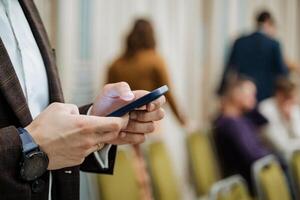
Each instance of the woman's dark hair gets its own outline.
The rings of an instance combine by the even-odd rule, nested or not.
[[[129,34],[126,41],[126,48],[125,52],[124,57],[131,57],[135,55],[138,51],[143,50],[151,49],[155,49],[156,44],[154,34],[153,28],[149,20],[143,19],[137,19],[132,30]]]

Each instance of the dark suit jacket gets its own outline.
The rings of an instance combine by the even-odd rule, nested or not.
[[[233,46],[229,59],[228,63],[225,69],[222,82],[219,91],[221,93],[229,73],[233,71],[243,74],[251,78],[255,81],[257,88],[257,96],[258,102],[273,95],[274,85],[275,79],[279,76],[287,74],[287,68],[284,63],[281,51],[279,42],[271,38],[264,34],[259,32],[252,33],[254,34],[246,36],[237,39]]]
[[[0,200],[44,200],[48,199],[49,175],[47,171],[42,177],[35,181],[31,182],[24,182],[19,177],[19,164],[21,157],[21,143],[17,129],[19,127],[26,127],[32,120],[31,115],[19,82],[7,52],[0,37]],[[48,78],[50,102],[63,102],[63,96],[59,78],[55,62],[55,57],[51,48],[43,25],[37,10],[32,0],[19,0],[33,33],[41,53],[45,66]],[[53,180],[52,191],[52,200],[74,200],[79,199],[79,170],[100,173],[112,173],[115,159],[116,147],[113,145],[109,155],[109,169],[105,170],[100,167],[93,155],[88,156],[82,165],[65,169],[52,171]],[[88,106],[80,108],[80,113],[86,113]],[[72,173],[65,173],[68,169]]]

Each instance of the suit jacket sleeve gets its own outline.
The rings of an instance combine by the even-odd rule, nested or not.
[[[273,54],[274,52],[274,66],[273,64],[275,73],[278,76],[282,76],[287,75],[288,71],[288,69],[284,62],[283,56],[282,55],[281,48],[279,42],[275,42],[274,45]]]
[[[110,148],[108,158],[109,167],[107,168],[102,168],[101,166],[93,154],[90,154],[81,165],[80,168],[80,170],[87,172],[99,173],[112,174],[113,174],[113,172],[115,161],[117,150],[117,146],[114,145]],[[84,106],[79,109],[81,114],[86,114],[91,105],[91,104]]]
[[[21,185],[19,175],[19,165],[21,157],[21,142],[18,131],[15,126],[7,126],[9,127],[1,128],[0,131],[0,167],[1,171],[0,178],[0,194],[4,193],[8,191],[11,191],[11,185],[17,184],[15,185]]]

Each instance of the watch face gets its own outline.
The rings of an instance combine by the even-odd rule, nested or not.
[[[29,153],[31,154],[25,156],[21,168],[21,175],[24,180],[30,181],[34,180],[42,175],[47,170],[48,164],[48,159],[45,153],[40,151],[36,151],[38,152]]]

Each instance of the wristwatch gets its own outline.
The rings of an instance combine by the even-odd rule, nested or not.
[[[48,163],[49,165],[49,160],[47,154],[40,150],[40,149],[26,129],[22,128],[18,128],[18,129],[22,143],[22,159],[20,163],[20,174],[22,179],[26,181],[31,181],[36,179],[42,175],[47,171]]]

